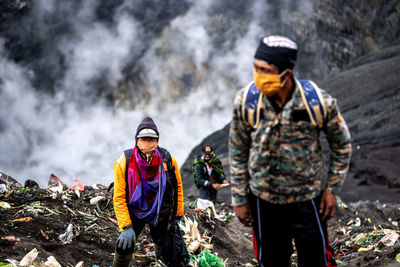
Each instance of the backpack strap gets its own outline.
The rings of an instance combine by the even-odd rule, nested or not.
[[[126,202],[129,203],[129,193],[128,178],[128,174],[129,164],[131,157],[132,153],[132,149],[127,149],[129,150],[125,150],[124,153],[126,160],[125,177],[125,184],[126,198]]]
[[[312,124],[321,129],[323,126],[326,116],[327,112],[325,102],[321,93],[321,90],[314,82],[306,80],[297,80],[296,78],[296,83],[299,88],[301,95]],[[242,98],[242,116],[243,120],[253,128],[257,128],[259,125],[262,112],[262,95],[255,85],[254,80],[245,87]]]
[[[260,114],[262,113],[261,108],[262,110],[262,95],[255,85],[254,81],[252,81],[245,87],[242,98],[242,116],[243,120],[254,128],[258,128],[260,121]]]
[[[171,215],[171,219],[175,217],[176,216],[177,208],[178,188],[177,181],[175,173],[175,168],[172,163],[172,158],[169,152],[165,148],[159,147],[158,148],[158,149],[162,158],[164,163],[166,163],[167,167],[167,176],[170,177],[173,188],[173,209]]]
[[[321,93],[320,89],[314,82],[306,80],[296,80],[297,85],[299,88],[303,101],[305,105],[311,121],[313,125],[314,125],[321,129],[323,127],[327,112],[325,102]]]

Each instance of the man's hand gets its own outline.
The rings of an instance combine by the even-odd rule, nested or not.
[[[326,190],[324,191],[323,191],[320,204],[319,211],[320,214],[323,214],[322,220],[325,221],[329,220],[330,219],[335,215],[336,209],[337,200],[336,199],[336,195],[331,193]]]
[[[128,248],[131,248],[132,244],[134,246],[136,240],[136,236],[134,231],[131,227],[130,229],[124,231],[120,233],[120,235],[117,240],[117,245],[118,247],[123,249],[124,250]]]
[[[248,203],[241,206],[234,206],[234,211],[240,222],[244,224],[246,226],[251,226],[252,222],[253,224],[253,219],[251,215],[250,206]]]
[[[221,184],[217,183],[213,183],[211,184],[214,189],[219,190],[221,188]]]

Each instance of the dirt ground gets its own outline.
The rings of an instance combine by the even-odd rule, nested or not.
[[[9,184],[7,192],[0,194],[0,202],[7,202],[12,208],[0,208],[0,262],[4,262],[8,259],[18,262],[31,250],[35,248],[40,252],[35,261],[35,266],[42,266],[49,256],[54,256],[62,266],[75,266],[79,261],[84,261],[84,266],[111,266],[115,244],[118,234],[118,229],[114,222],[115,218],[110,194],[105,187],[98,189],[86,187],[79,198],[68,189],[57,195],[48,189],[19,188],[16,183]],[[365,201],[354,203],[339,203],[337,215],[330,221],[329,233],[339,266],[400,266],[395,258],[400,252],[400,244],[399,240],[392,246],[386,246],[378,242],[387,232],[400,233],[398,225],[400,221],[400,203],[383,204],[378,202]],[[254,266],[251,229],[241,225],[235,217],[230,220],[224,222],[202,216],[194,211],[193,201],[187,200],[185,204],[185,217],[197,220],[200,234],[206,233],[211,239],[213,246],[212,252],[225,261],[225,266]],[[133,266],[157,266],[154,254],[154,246],[146,228],[139,237],[137,241]],[[58,237],[65,232],[69,224],[73,224],[73,235],[72,242],[68,244],[63,244]],[[222,213],[227,214],[232,211],[232,207],[225,205],[217,205],[217,210]],[[91,204],[89,200],[96,196],[106,197],[97,204]],[[4,238],[11,235],[20,241],[9,241]],[[25,222],[19,222],[15,219],[31,217]],[[370,251],[357,252],[360,248],[366,248]],[[296,266],[294,254],[292,266]]]

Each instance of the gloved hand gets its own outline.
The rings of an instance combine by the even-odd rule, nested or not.
[[[118,247],[123,249],[124,250],[128,248],[131,248],[132,244],[134,244],[136,240],[136,236],[134,231],[131,227],[130,229],[124,231],[120,233],[120,235],[117,240],[117,245]]]

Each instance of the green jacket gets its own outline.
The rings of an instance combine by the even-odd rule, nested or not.
[[[194,180],[196,187],[210,187],[212,182],[217,183],[222,183],[225,178],[225,176],[222,164],[218,157],[214,154],[212,158],[208,162],[212,168],[211,177],[208,173],[206,162],[202,157],[196,158],[193,163],[193,170]]]

